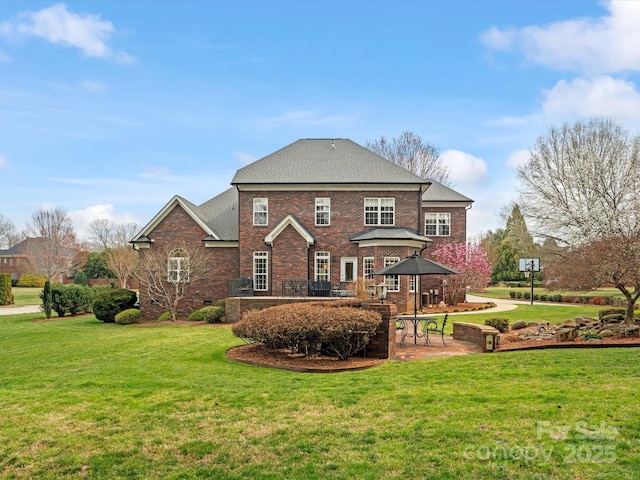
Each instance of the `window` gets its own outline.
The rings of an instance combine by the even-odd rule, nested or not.
[[[396,292],[400,290],[400,284],[398,275],[385,275],[385,284],[387,287],[387,291],[396,291]],[[384,257],[384,267],[392,265],[400,261],[400,257]]]
[[[413,275],[412,274],[409,278],[409,292],[413,292],[412,293],[416,292],[416,279],[417,277]]]
[[[253,198],[253,225],[268,225],[268,198]]]
[[[169,254],[168,265],[168,281],[172,283],[185,282],[189,282],[189,260],[187,252],[181,248],[173,249]]]
[[[365,225],[394,225],[395,221],[394,217],[395,205],[395,198],[364,198],[365,220]]]
[[[450,213],[425,213],[425,235],[430,236],[450,236],[451,217]]]
[[[365,279],[370,279],[373,277],[374,267],[374,257],[364,257],[363,260],[363,274]]]
[[[254,290],[259,291],[268,291],[268,252],[260,251],[256,251],[253,255],[253,264]]]
[[[330,275],[329,266],[330,256],[329,252],[315,252],[315,256],[314,269],[315,274],[314,277],[316,281],[330,281]]]
[[[330,198],[315,198],[315,226],[321,226],[330,225]]]

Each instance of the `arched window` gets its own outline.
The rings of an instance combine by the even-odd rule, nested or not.
[[[186,250],[182,248],[176,248],[169,253],[168,266],[168,282],[189,282],[189,259]]]

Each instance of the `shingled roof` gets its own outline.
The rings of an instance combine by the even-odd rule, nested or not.
[[[452,202],[473,203],[473,200],[442,184],[434,180],[426,180],[431,183],[431,184],[427,190],[423,193],[422,199],[423,201],[436,202]]]
[[[393,163],[348,139],[301,139],[237,171],[231,185],[254,184],[382,184],[428,185],[428,181]]]

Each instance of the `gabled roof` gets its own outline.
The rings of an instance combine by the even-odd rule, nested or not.
[[[0,256],[24,256],[28,254],[31,249],[35,248],[45,240],[43,237],[28,237],[8,249],[4,250],[0,250]]]
[[[308,247],[315,244],[315,239],[311,233],[300,223],[294,215],[287,215],[264,239],[265,243],[273,247],[273,241],[290,225],[306,242]]]
[[[383,184],[428,185],[428,181],[414,174],[348,139],[301,139],[269,155],[238,170],[231,183],[235,185],[250,184]]]
[[[206,233],[206,239],[211,241],[224,240],[238,240],[237,191],[233,187],[224,192],[199,206],[198,206],[179,196],[174,196],[152,220],[135,235],[132,243],[144,243],[150,241],[148,236],[172,209],[179,205]]]
[[[423,193],[422,200],[430,202],[452,202],[473,203],[473,200],[442,184],[434,180],[428,180],[431,184],[427,190]]]

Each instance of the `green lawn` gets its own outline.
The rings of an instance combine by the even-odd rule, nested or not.
[[[557,350],[476,355],[400,362],[392,360],[374,369],[334,374],[308,374],[266,369],[226,361],[225,350],[240,343],[227,326],[143,327],[103,324],[90,317],[34,322],[42,314],[0,316],[0,478],[85,478],[258,479],[504,479],[633,478],[640,469],[640,420],[637,407],[640,366],[637,349]]]
[[[20,287],[13,287],[12,290],[14,297],[14,303],[16,306],[35,305],[41,305],[41,300],[39,296],[43,289],[42,288]]]

